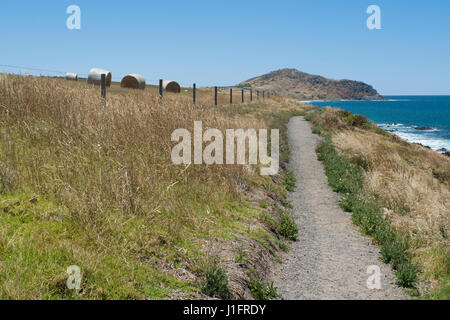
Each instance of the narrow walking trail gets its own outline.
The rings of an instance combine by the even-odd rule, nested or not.
[[[395,286],[395,277],[391,268],[379,260],[379,249],[371,243],[370,239],[362,235],[351,220],[351,214],[343,212],[338,205],[338,195],[330,189],[322,164],[318,161],[315,149],[320,140],[318,136],[312,134],[310,124],[301,117],[294,117],[289,122],[288,131],[292,154],[292,158],[289,165],[297,180],[297,186],[295,192],[291,193],[290,200],[294,207],[294,215],[299,228],[299,240],[295,242],[286,260],[274,273],[275,284],[284,300],[315,299],[356,299],[360,300],[385,299],[408,299],[402,289]],[[367,272],[368,267],[373,265],[378,266],[381,270],[381,290],[368,290],[367,285],[367,279],[371,276]]]

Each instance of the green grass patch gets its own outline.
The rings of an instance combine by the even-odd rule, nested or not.
[[[358,194],[363,186],[363,177],[362,172],[348,161],[339,155],[332,145],[331,136],[329,135],[325,135],[325,141],[318,146],[317,151],[319,160],[323,162],[329,181],[330,185],[335,192],[343,194]]]
[[[269,213],[262,213],[261,218],[265,225],[273,232],[283,237],[288,240],[295,241],[298,239],[298,227],[294,219],[287,210],[283,209],[279,209],[279,219],[277,219]]]
[[[296,183],[296,179],[293,174],[293,173],[287,170],[285,170],[284,169],[282,182],[287,191],[292,192],[296,191],[295,190]]]
[[[289,240],[296,241],[298,238],[298,227],[293,217],[283,210],[280,214],[280,222],[279,233],[284,237]]]
[[[442,278],[439,285],[436,289],[422,297],[423,299],[432,300],[450,300],[450,276],[447,275],[446,277]]]

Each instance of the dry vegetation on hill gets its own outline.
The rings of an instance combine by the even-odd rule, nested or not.
[[[203,120],[203,128],[231,129],[268,127],[275,110],[291,112],[305,110],[304,106],[281,99],[261,101],[251,105],[211,108],[213,95],[210,89],[199,89],[199,106],[192,105],[190,93],[183,90],[182,95],[168,94],[160,101],[155,88],[148,88],[145,92],[121,89],[115,83],[108,92],[107,104],[101,99],[98,87],[56,79],[0,75],[0,298],[21,299],[140,299],[201,297],[205,294],[209,296],[251,298],[248,279],[251,270],[263,284],[264,273],[279,251],[288,245],[280,227],[283,215],[287,210],[283,203],[286,192],[281,177],[260,177],[256,166],[174,166],[171,161],[171,134],[175,129],[184,128],[193,131],[194,120]],[[66,287],[66,269],[72,265],[78,265],[83,273],[82,291],[78,295]],[[220,101],[228,98],[221,94]]]
[[[349,80],[338,80],[330,79],[320,76],[308,74],[294,69],[282,69],[254,78],[250,79],[239,84],[239,86],[274,92],[282,96],[302,100],[339,100],[344,99],[367,100],[377,100],[384,99],[373,87],[362,82]]]

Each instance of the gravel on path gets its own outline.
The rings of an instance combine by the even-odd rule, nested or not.
[[[319,136],[312,134],[311,125],[301,117],[293,117],[287,126],[292,155],[289,168],[294,174],[297,180],[296,191],[290,194],[290,200],[294,207],[294,216],[299,227],[299,240],[292,244],[292,248],[283,264],[275,271],[273,277],[279,293],[286,300],[306,300],[310,299],[319,300],[370,300],[409,299],[403,290],[395,285],[395,276],[390,266],[383,263],[379,260],[380,255],[378,247],[371,244],[371,240],[360,233],[358,227],[352,223],[351,214],[344,212],[338,205],[339,196],[330,189],[322,164],[318,161],[315,149],[320,140]],[[379,266],[381,273],[381,290],[368,290],[367,283],[368,279],[373,273],[369,274],[367,269],[371,266]]]

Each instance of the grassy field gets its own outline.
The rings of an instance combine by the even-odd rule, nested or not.
[[[330,183],[334,190],[342,194],[341,207],[347,211],[352,212],[354,222],[361,227],[362,231],[374,238],[375,243],[380,244],[383,261],[392,265],[396,271],[398,284],[411,289],[411,294],[430,299],[450,299],[450,242],[448,237],[450,224],[450,159],[418,145],[407,143],[380,129],[361,116],[337,109],[325,108],[309,113],[307,117],[314,125],[314,132],[324,135],[324,142],[318,149],[319,158],[323,161]]]
[[[252,104],[225,106],[229,98],[225,89],[219,96],[220,107],[213,107],[213,90],[198,89],[198,104],[193,106],[190,89],[183,89],[181,94],[167,94],[160,102],[156,87],[149,87],[144,91],[126,90],[114,83],[108,91],[107,101],[101,100],[99,88],[81,82],[72,82],[56,79],[0,75],[0,299],[175,299],[212,297],[231,298],[274,297],[275,293],[265,277],[280,252],[288,249],[290,239],[295,239],[297,230],[289,215],[289,203],[285,202],[286,192],[294,183],[286,171],[275,177],[261,177],[257,166],[176,166],[171,163],[171,133],[178,128],[193,129],[194,120],[203,120],[203,128],[236,129],[277,127],[283,130],[288,115],[301,113],[309,108],[293,101],[277,98],[256,101]],[[82,274],[81,290],[77,292],[67,288],[67,268],[73,265],[79,266]],[[282,138],[284,159],[288,160],[285,133]]]
[[[291,173],[285,170],[275,177],[261,177],[257,166],[176,166],[171,163],[171,133],[177,128],[185,128],[192,132],[194,121],[203,120],[203,128],[236,129],[280,128],[282,169],[290,156],[285,125],[293,115],[304,115],[312,108],[291,100],[275,97],[250,103],[229,105],[229,89],[219,90],[219,107],[214,107],[213,89],[198,88],[198,105],[192,105],[192,89],[183,88],[181,94],[168,94],[160,101],[157,87],[149,86],[145,91],[122,89],[116,82],[109,88],[107,102],[100,98],[100,89],[83,81],[0,75],[0,299],[156,299],[217,298],[268,299],[277,297],[276,288],[267,280],[272,263],[278,263],[281,252],[289,250],[289,242],[298,237],[298,231],[290,216],[291,205],[286,199],[287,192],[293,190],[296,182]],[[381,247],[383,260],[393,265],[400,285],[412,288],[411,293],[433,299],[449,299],[449,192],[450,160],[418,145],[408,144],[381,130],[362,117],[328,107],[305,116],[314,123],[313,131],[324,135],[324,142],[318,150],[334,190],[344,195],[340,206],[352,213],[354,222]],[[82,271],[81,291],[67,289],[67,267],[77,265]],[[240,102],[240,92],[236,92],[235,102]]]

